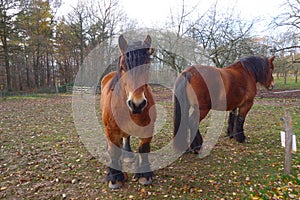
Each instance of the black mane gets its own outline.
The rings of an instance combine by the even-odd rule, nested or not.
[[[127,71],[132,69],[138,66],[144,65],[149,63],[151,59],[150,56],[149,52],[149,48],[145,48],[142,43],[143,42],[139,41],[133,43],[128,46],[128,50],[125,54],[124,57],[125,65],[125,69],[121,67],[121,55],[118,60],[118,64],[116,68],[116,74],[113,78],[111,82],[109,87],[113,90],[116,86],[118,82],[121,77],[122,70]]]
[[[137,49],[131,50],[126,53],[125,58],[126,71],[129,70],[133,69],[135,67],[143,65],[149,63],[149,60],[150,56],[148,52],[148,49],[144,48],[141,48]]]
[[[266,57],[254,56],[250,56],[248,57],[247,57],[240,59],[240,61],[243,67],[254,74],[256,81],[260,83],[264,83],[267,79],[267,77],[269,69],[268,59]]]
[[[109,85],[109,89],[112,90],[114,90],[116,85],[117,85],[117,83],[121,77],[121,72],[122,74],[120,66],[120,56],[118,59],[118,63],[116,69],[117,73],[115,75],[112,79]]]

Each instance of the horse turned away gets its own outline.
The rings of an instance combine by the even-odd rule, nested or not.
[[[239,142],[244,142],[246,138],[244,134],[243,126],[247,114],[252,107],[257,90],[256,85],[257,82],[269,89],[273,89],[274,83],[272,74],[274,67],[273,62],[274,56],[269,58],[258,56],[251,56],[241,59],[233,64],[221,69],[216,67],[195,65],[187,68],[178,76],[175,83],[174,94],[174,146],[176,150],[183,152],[190,148],[194,153],[199,153],[202,145],[202,137],[198,129],[200,121],[205,118],[210,109],[225,111],[230,111],[227,133],[229,137],[234,138]],[[192,112],[190,116],[190,108]],[[188,130],[190,134],[188,138]],[[186,140],[190,138],[189,142]]]

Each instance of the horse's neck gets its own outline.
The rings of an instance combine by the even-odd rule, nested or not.
[[[116,92],[117,97],[122,99],[122,100],[126,100],[124,101],[121,102],[125,102],[126,101],[127,97],[126,92],[123,86],[122,85],[118,85],[117,88],[117,92],[116,90],[117,94]]]

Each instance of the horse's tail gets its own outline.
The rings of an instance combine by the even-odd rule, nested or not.
[[[188,135],[189,113],[190,103],[187,94],[187,85],[190,80],[191,76],[192,75],[188,72],[183,72],[177,79],[175,83],[174,94],[174,130],[173,134],[174,138],[173,143],[175,150],[181,152],[186,151],[189,147],[187,140]]]

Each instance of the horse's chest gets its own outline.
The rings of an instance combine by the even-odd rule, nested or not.
[[[112,107],[110,114],[109,120],[106,122],[111,125],[109,126],[113,126],[117,127],[127,134],[139,137],[144,137],[148,137],[152,136],[153,132],[154,122],[153,124],[150,117],[147,113],[139,114],[134,115],[130,113],[128,109],[126,108],[121,109],[121,107],[115,106],[116,107]]]

